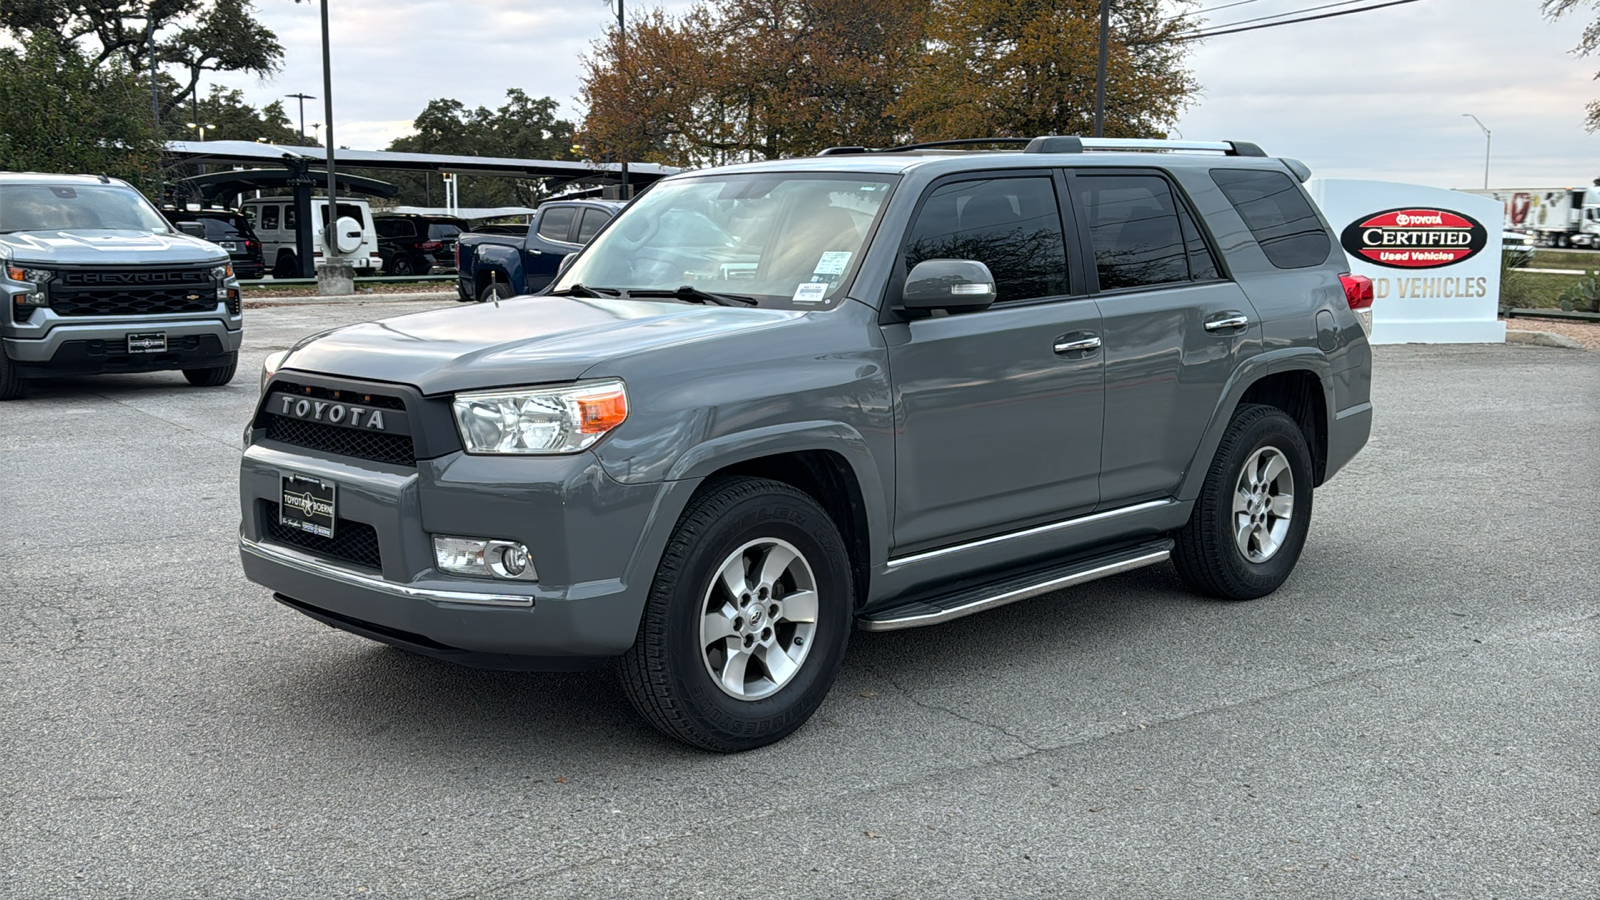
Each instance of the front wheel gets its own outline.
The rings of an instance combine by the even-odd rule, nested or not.
[[[216,387],[228,384],[235,376],[238,363],[238,357],[237,352],[230,354],[231,361],[225,365],[218,367],[183,369],[182,374],[191,385],[199,387]]]
[[[509,299],[514,295],[509,284],[502,282],[493,282],[486,286],[479,298],[480,302],[497,302],[503,299]]]
[[[1283,584],[1296,564],[1306,539],[1312,507],[1311,455],[1299,426],[1284,411],[1265,405],[1241,406],[1224,434],[1187,524],[1177,532],[1173,560],[1181,577],[1195,590],[1225,599],[1246,600],[1269,594]]]
[[[718,752],[740,752],[773,743],[799,728],[820,705],[840,669],[849,634],[853,606],[849,557],[836,527],[814,499],[789,485],[762,479],[740,478],[714,483],[695,498],[679,521],[658,568],[634,646],[619,660],[622,688],[641,715],[663,733],[691,745]]]
[[[17,366],[5,355],[3,348],[0,348],[0,401],[19,399],[26,395],[26,382],[17,370]]]

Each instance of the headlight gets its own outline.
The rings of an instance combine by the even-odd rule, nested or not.
[[[453,413],[468,454],[550,454],[569,453],[586,449],[627,418],[627,398],[623,382],[614,378],[555,388],[488,391],[457,394],[453,401]]]
[[[231,263],[224,265],[212,268],[212,276],[218,281],[224,281],[233,276],[233,271]]]
[[[281,366],[291,351],[281,350],[268,354],[264,361],[260,379],[260,390],[264,392],[265,385]]]
[[[5,270],[7,278],[16,282],[26,282],[41,285],[52,279],[53,273],[49,270],[11,266],[8,265]]]

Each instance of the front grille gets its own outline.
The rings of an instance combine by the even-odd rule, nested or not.
[[[266,417],[266,438],[272,440],[334,454],[406,466],[415,466],[416,460],[413,442],[409,435],[387,434],[328,425],[269,413]]]
[[[207,269],[106,270],[61,270],[49,290],[49,306],[59,316],[150,316],[211,311],[217,306],[215,283]]]
[[[398,397],[367,393],[356,389],[334,389],[316,386],[302,385],[287,381],[277,381],[272,384],[273,393],[288,393],[298,397],[304,397],[348,403],[358,403],[362,405],[385,409],[405,410],[405,405],[402,399]]]
[[[263,513],[266,519],[267,533],[271,541],[304,549],[325,557],[336,559],[364,568],[381,571],[381,556],[376,530],[370,525],[341,518],[336,520],[333,538],[327,538],[285,525],[279,521],[279,504],[269,500],[262,500]]]

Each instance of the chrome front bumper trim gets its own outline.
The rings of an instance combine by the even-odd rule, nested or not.
[[[345,584],[402,598],[424,600],[439,603],[463,604],[483,606],[531,608],[535,603],[531,596],[482,592],[450,591],[421,588],[391,582],[328,564],[306,554],[285,548],[266,545],[249,539],[241,535],[239,541],[240,551],[264,560],[293,568],[305,573],[329,579]]]

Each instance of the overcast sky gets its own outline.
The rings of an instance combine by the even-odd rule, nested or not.
[[[1584,104],[1600,95],[1600,59],[1572,56],[1585,22],[1583,15],[1553,23],[1540,18],[1538,0],[1420,0],[1414,3],[1347,17],[1213,38],[1197,48],[1188,61],[1204,89],[1178,124],[1178,134],[1193,139],[1252,139],[1274,155],[1299,157],[1321,176],[1380,178],[1451,187],[1482,185],[1485,136],[1463,113],[1474,113],[1493,133],[1491,186],[1583,185],[1600,176],[1600,136],[1583,131]],[[500,106],[509,87],[556,99],[576,119],[579,59],[615,18],[608,0],[331,0],[336,141],[357,149],[381,149],[403,133],[430,98],[452,97],[472,106]],[[257,107],[294,91],[322,95],[318,7],[289,0],[257,0],[259,17],[278,34],[287,51],[283,72],[270,82],[223,76],[217,82],[241,89]],[[1334,0],[1252,0],[1207,16],[1211,26],[1330,3]],[[689,7],[683,0],[656,3],[629,0],[629,13],[662,4],[671,12]],[[324,121],[321,99],[307,103],[307,124]],[[292,119],[297,118],[295,100],[284,100]],[[1204,8],[1238,0],[1202,0]]]

